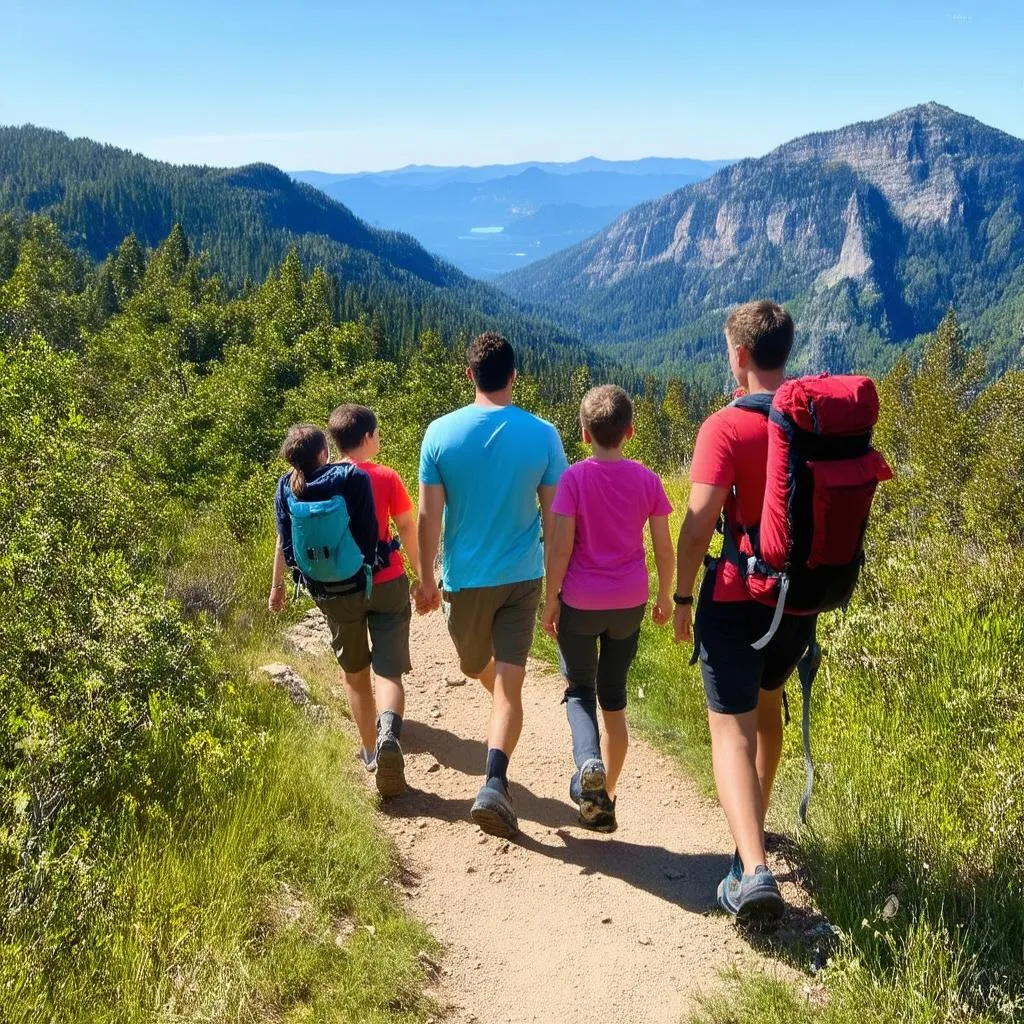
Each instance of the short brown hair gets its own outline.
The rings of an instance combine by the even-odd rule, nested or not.
[[[508,385],[515,370],[515,357],[513,348],[505,337],[495,331],[488,331],[477,336],[468,347],[467,355],[469,366],[475,383],[480,392],[489,393],[502,390]]]
[[[339,452],[346,453],[359,447],[368,434],[373,434],[377,429],[378,423],[375,414],[367,407],[354,404],[346,404],[338,407],[331,413],[328,429],[332,439]]]
[[[615,385],[601,385],[588,391],[581,402],[580,413],[580,422],[595,443],[604,448],[616,448],[621,445],[633,420],[633,410],[632,403],[628,395],[622,388]]]
[[[312,424],[296,424],[290,428],[281,448],[281,457],[293,467],[290,479],[290,487],[295,496],[301,498],[305,491],[309,476],[319,467],[321,455],[328,450],[327,437],[320,428]]]
[[[736,308],[729,317],[725,326],[725,332],[730,345],[747,349],[755,366],[763,370],[775,370],[783,367],[788,359],[794,339],[794,324],[791,315],[777,303],[767,300],[759,300],[746,303]]]

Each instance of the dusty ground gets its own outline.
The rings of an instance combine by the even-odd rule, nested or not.
[[[447,950],[435,988],[449,1022],[572,1024],[599,1019],[617,1024],[677,1024],[696,993],[719,986],[721,969],[738,964],[791,973],[773,957],[762,959],[714,906],[715,887],[728,868],[732,845],[723,817],[668,760],[635,737],[618,790],[619,831],[608,837],[581,829],[567,793],[573,766],[559,680],[542,664],[530,664],[524,695],[525,726],[508,774],[521,832],[511,843],[483,835],[469,819],[469,807],[482,781],[489,697],[477,683],[463,680],[441,615],[413,619],[413,674],[409,680],[403,737],[409,792],[382,805],[382,821],[397,843],[404,867],[402,881],[411,912],[422,919]]]

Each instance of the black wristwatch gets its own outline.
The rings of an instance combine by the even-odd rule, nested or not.
[[[682,596],[674,593],[673,598],[674,603],[678,606],[689,606],[694,603],[694,599],[692,595]]]

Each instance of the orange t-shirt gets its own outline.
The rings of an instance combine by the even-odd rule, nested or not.
[[[362,462],[357,465],[369,475],[374,502],[380,540],[388,543],[392,539],[391,530],[391,522],[393,518],[412,510],[413,506],[410,498],[398,473],[389,467],[370,462]],[[392,552],[389,564],[374,575],[374,584],[383,584],[398,578],[404,574],[405,570],[403,558],[399,550]]]

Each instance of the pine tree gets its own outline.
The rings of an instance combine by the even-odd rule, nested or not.
[[[119,303],[122,307],[135,295],[141,286],[144,277],[146,266],[145,255],[134,233],[130,233],[121,243],[113,259],[112,274],[112,281]]]

